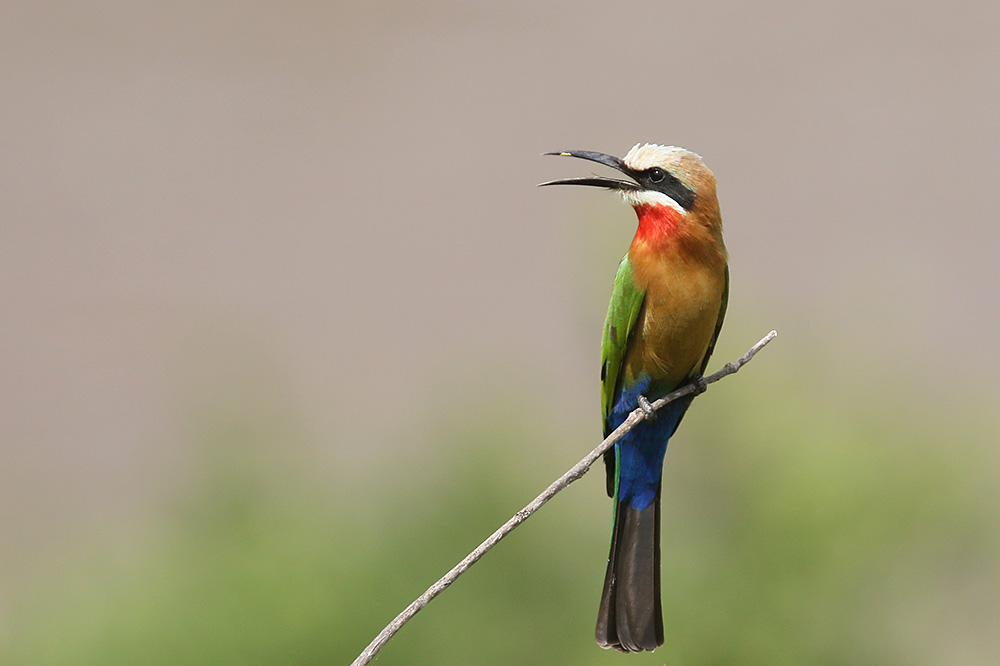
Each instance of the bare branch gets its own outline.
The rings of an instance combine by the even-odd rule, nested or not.
[[[368,665],[385,643],[408,621],[515,528],[534,513],[552,497],[585,474],[594,463],[598,459],[630,430],[647,418],[647,413],[638,407],[604,441],[498,529],[446,574],[433,584],[420,596],[390,622],[353,662],[351,666],[363,666]],[[651,414],[673,401],[690,394],[702,393],[708,385],[736,372],[759,351],[778,335],[773,329],[736,361],[728,363],[715,373],[680,388],[649,404]]]

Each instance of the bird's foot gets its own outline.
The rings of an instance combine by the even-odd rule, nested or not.
[[[637,399],[638,406],[644,412],[646,420],[651,420],[656,418],[656,411],[652,407],[650,403],[646,397],[640,394]]]
[[[707,390],[707,385],[703,377],[699,377],[691,382],[693,389],[690,395],[692,398],[699,395],[703,393]]]

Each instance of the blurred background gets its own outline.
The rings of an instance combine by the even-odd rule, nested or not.
[[[0,31],[0,658],[3,664],[348,664],[393,616],[599,440],[599,338],[612,278],[634,230],[634,214],[615,197],[597,190],[536,189],[542,180],[590,174],[597,165],[538,156],[548,150],[587,149],[623,155],[637,140],[680,145],[702,154],[718,179],[733,281],[727,321],[711,368],[734,358],[774,327],[781,335],[755,362],[696,401],[667,455],[662,535],[666,644],[654,654],[624,656],[598,649],[592,636],[612,523],[601,470],[595,470],[544,508],[411,622],[381,653],[378,664],[995,664],[1000,648],[999,262],[1000,3],[703,3],[509,2],[53,2],[7,2]]]

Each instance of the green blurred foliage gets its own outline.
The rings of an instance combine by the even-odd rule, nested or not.
[[[915,422],[899,402],[880,410],[849,390],[833,390],[781,349],[781,338],[752,365],[699,398],[667,455],[663,520],[663,586],[667,644],[654,654],[624,656],[600,650],[591,638],[610,530],[610,506],[603,494],[603,470],[597,469],[517,530],[403,629],[382,651],[377,664],[667,663],[680,665],[929,664],[965,636],[949,633],[941,612],[994,613],[1000,568],[997,519],[989,500],[998,475],[979,454],[980,426],[960,416]],[[195,439],[206,472],[154,530],[124,535],[128,546],[67,548],[66,559],[76,565],[13,603],[0,660],[7,665],[258,664],[348,664],[394,615],[563,470],[538,468],[532,456],[545,416],[513,401],[449,431],[446,417],[423,445],[436,448],[435,462],[409,474],[404,461],[383,460],[375,471],[358,469],[359,482],[344,488],[325,488],[301,466],[283,458],[280,445],[298,437],[293,426],[261,428],[249,414],[202,418]],[[969,663],[989,663],[973,646]]]

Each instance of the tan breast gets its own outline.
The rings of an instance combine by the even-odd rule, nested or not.
[[[652,379],[672,385],[678,385],[694,370],[700,367],[715,330],[725,287],[724,258],[719,266],[684,259],[673,252],[660,252],[657,257],[636,257],[632,259],[637,282],[645,288],[646,295],[637,330],[625,359],[626,377],[635,377],[643,373],[649,374]]]

